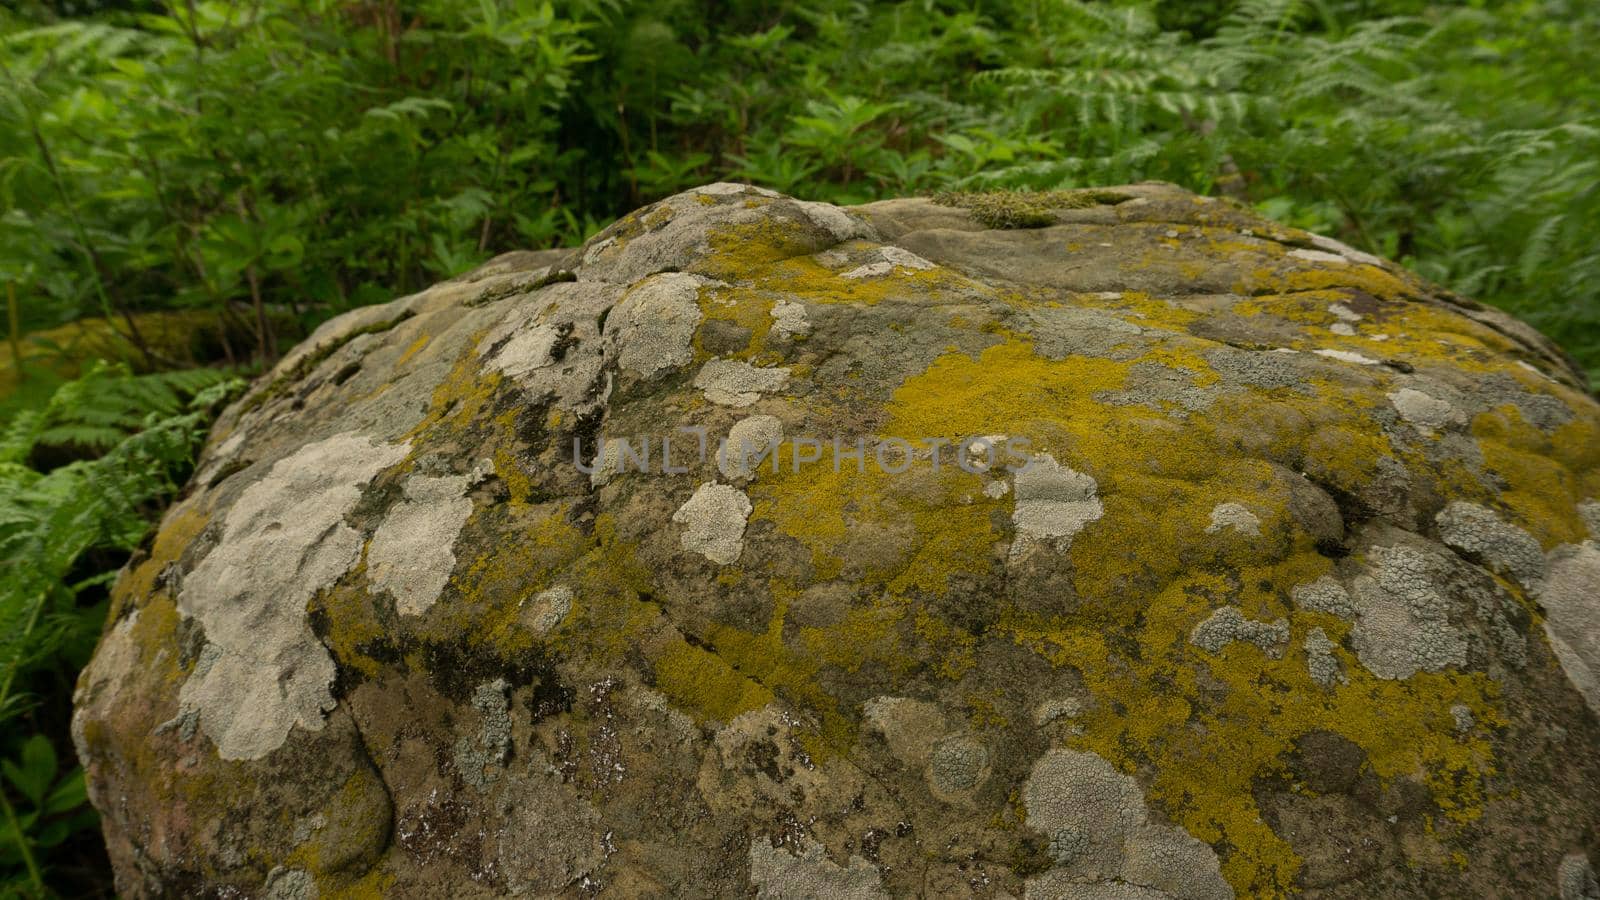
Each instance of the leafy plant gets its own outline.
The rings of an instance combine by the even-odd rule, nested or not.
[[[158,512],[186,478],[213,412],[243,385],[219,372],[204,370],[136,376],[121,366],[94,364],[80,379],[61,386],[43,408],[17,414],[0,437],[0,563],[9,575],[0,586],[0,726],[42,714],[61,721],[70,710],[69,694],[59,693],[42,698],[29,691],[30,675],[75,670],[86,661],[104,619],[106,590],[121,563],[143,538]],[[81,772],[58,778],[55,751],[48,736],[35,732],[17,748],[18,760],[1,765],[10,787],[0,792],[4,831],[0,831],[0,864],[19,890],[42,893],[47,865],[38,858],[95,820],[81,812]],[[10,791],[26,802],[19,812]],[[55,708],[38,710],[41,700]]]
[[[202,307],[254,331],[252,354],[267,359],[283,349],[271,312],[288,309],[304,328],[344,308],[410,291],[505,250],[572,243],[636,205],[712,178],[740,178],[818,199],[851,202],[946,189],[1074,189],[1155,177],[1262,205],[1284,218],[1407,262],[1448,284],[1526,315],[1596,367],[1591,246],[1579,224],[1596,216],[1594,155],[1600,100],[1585,49],[1600,35],[1600,11],[1568,0],[1515,0],[1449,5],[1412,0],[1207,0],[1203,3],[1049,0],[770,3],[734,0],[710,18],[700,6],[667,0],[425,0],[405,7],[340,0],[248,3],[111,4],[75,18],[41,6],[0,16],[0,275],[47,299],[26,310],[24,326],[40,328],[93,312],[121,323],[133,363],[160,366],[131,313],[160,307]]]
[[[3,806],[8,841],[0,842],[0,866],[12,870],[22,868],[27,874],[26,884],[14,884],[9,887],[19,892],[40,890],[43,886],[43,876],[36,858],[59,846],[75,833],[94,828],[99,817],[88,804],[83,771],[75,766],[65,773],[61,771],[55,748],[44,735],[34,734],[24,741],[14,759],[0,760],[0,767],[10,788],[27,801],[27,805],[17,810],[7,799]]]

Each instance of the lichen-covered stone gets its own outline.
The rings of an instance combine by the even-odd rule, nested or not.
[[[742,540],[751,507],[748,497],[738,489],[727,485],[707,482],[673,515],[673,522],[686,526],[680,543],[684,549],[699,553],[712,562],[726,564],[737,561],[742,552]]]
[[[1580,545],[1562,547],[1551,554],[1548,580],[1542,585],[1538,596],[1546,612],[1545,631],[1553,651],[1575,686],[1586,699],[1590,707],[1600,714],[1600,549],[1592,541]]]
[[[1234,607],[1223,607],[1197,625],[1190,636],[1190,642],[1213,654],[1219,653],[1227,646],[1236,641],[1252,644],[1270,656],[1280,657],[1291,633],[1288,620],[1282,618],[1270,623],[1253,621],[1246,618]]]
[[[379,470],[403,460],[409,445],[375,444],[357,435],[342,435],[306,446],[278,463],[259,481],[247,488],[229,509],[217,545],[186,577],[176,599],[178,611],[196,624],[203,641],[193,673],[184,681],[179,697],[181,708],[196,713],[200,727],[224,759],[258,759],[280,746],[294,725],[314,730],[322,727],[322,714],[333,706],[334,662],[312,633],[305,611],[306,602],[357,564],[363,537],[344,522],[344,516],[360,501],[361,490]]]
[[[1589,896],[1600,820],[1600,410],[1565,357],[1526,326],[1344,245],[1169,186],[889,201],[846,209],[725,183],[668,198],[617,221],[580,249],[510,255],[424,292],[335,318],[294,350],[218,423],[193,484],[115,585],[111,620],[78,688],[74,735],[124,896],[306,897],[690,896],[861,897]]]
[[[778,418],[768,415],[756,415],[739,421],[729,429],[726,440],[719,448],[718,467],[723,476],[731,480],[748,478],[758,470],[764,461],[774,468],[782,464],[779,452],[783,435],[783,424]]]
[[[1180,828],[1150,822],[1146,802],[1134,778],[1121,773],[1096,754],[1066,750],[1049,750],[1035,765],[1022,791],[1029,826],[1048,836],[1052,868],[1028,882],[1026,896],[1040,898],[1091,895],[1115,896],[1118,888],[1133,888],[1133,896],[1168,897],[1201,900],[1234,897],[1234,892],[1222,877],[1215,852]]]
[[[1308,670],[1313,681],[1326,688],[1331,688],[1338,684],[1347,682],[1338,658],[1334,653],[1336,646],[1320,627],[1312,627],[1306,636],[1305,643]]]
[[[402,487],[404,499],[395,506],[373,535],[367,554],[369,579],[374,589],[387,591],[394,597],[396,610],[403,615],[418,615],[427,610],[443,591],[456,560],[452,547],[457,537],[473,510],[473,503],[465,495],[467,490],[488,473],[476,470],[468,475],[435,477],[419,474],[409,477]]]

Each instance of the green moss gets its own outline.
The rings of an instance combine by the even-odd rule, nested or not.
[[[359,766],[318,812],[324,817],[321,826],[311,831],[311,838],[293,850],[284,862],[292,867],[303,868],[319,878],[336,874],[336,880],[345,881],[356,878],[376,865],[389,837],[392,809],[385,786],[372,769]],[[285,830],[292,829],[294,824],[287,822]]]
[[[1057,224],[1059,210],[1082,209],[1102,205],[1115,205],[1133,199],[1132,194],[1100,189],[1042,191],[1004,190],[985,192],[940,192],[932,198],[935,203],[969,210],[979,222],[990,228],[1001,229],[1036,228]]]

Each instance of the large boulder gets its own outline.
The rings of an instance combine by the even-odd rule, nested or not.
[[[627,215],[576,251],[515,254],[413,296],[340,316],[291,353],[219,421],[193,484],[119,580],[105,637],[79,684],[74,732],[123,893],[137,896],[977,896],[1122,898],[1264,896],[1593,896],[1600,826],[1600,409],[1564,356],[1529,328],[1332,240],[1273,224],[1229,203],[1150,183],[1104,191],[895,200],[848,209],[717,183]]]

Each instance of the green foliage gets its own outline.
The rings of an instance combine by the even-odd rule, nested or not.
[[[933,190],[1069,189],[1155,177],[1260,205],[1273,215],[1410,263],[1434,278],[1529,317],[1592,366],[1600,365],[1593,288],[1597,256],[1583,226],[1596,218],[1600,111],[1586,50],[1600,34],[1600,11],[1568,0],[1486,0],[1448,7],[1414,0],[1162,0],[1153,4],[1020,0],[972,5],[946,0],[788,4],[743,0],[721,5],[715,17],[679,0],[425,0],[404,6],[347,0],[102,4],[75,18],[44,2],[0,17],[0,278],[23,286],[25,327],[154,308],[203,306],[252,325],[261,358],[282,350],[266,310],[293,312],[306,328],[335,311],[417,288],[508,249],[571,244],[637,204],[712,178],[740,178],[821,199],[847,202]]]
[[[75,19],[36,5],[28,15],[0,13],[0,198],[0,277],[23,285],[29,328],[93,313],[200,305],[253,323],[262,358],[281,350],[263,309],[290,310],[307,326],[343,308],[409,291],[508,249],[570,244],[640,203],[712,178],[735,178],[842,203],[933,190],[1070,189],[1156,177],[1263,206],[1269,213],[1404,261],[1464,292],[1513,308],[1597,366],[1594,248],[1582,225],[1595,219],[1600,97],[1585,50],[1600,34],[1600,11],[1568,0],[1484,0],[1457,6],[1410,0],[1162,0],[1153,4],[1048,0],[777,3],[743,0],[721,5],[716,15],[678,0],[422,0],[416,3],[278,0],[242,5],[214,0],[192,4],[113,3]]]
[[[98,824],[97,815],[88,804],[82,768],[72,767],[62,773],[55,749],[47,737],[37,733],[23,741],[15,759],[0,760],[0,771],[4,774],[6,786],[27,802],[19,810],[6,801],[4,826],[8,839],[0,842],[0,868],[27,872],[27,882],[8,885],[0,880],[0,885],[20,894],[31,892],[34,882],[42,880],[42,873],[37,873],[37,856],[60,846],[75,834],[91,829]]]
[[[54,673],[73,672],[87,660],[104,618],[106,590],[122,561],[139,545],[161,508],[187,477],[212,415],[242,384],[210,369],[135,377],[119,366],[95,364],[79,379],[62,385],[42,408],[17,413],[0,436],[0,565],[8,574],[0,586],[0,722],[10,734],[16,721],[65,720],[70,695],[58,690],[41,701],[27,689],[36,679],[52,686]],[[0,823],[0,887],[10,878],[14,890],[38,892],[43,864],[38,857],[96,821],[82,806],[81,772],[59,777],[51,738],[35,733],[17,747],[18,760],[0,763],[9,785],[0,794],[6,821]]]

